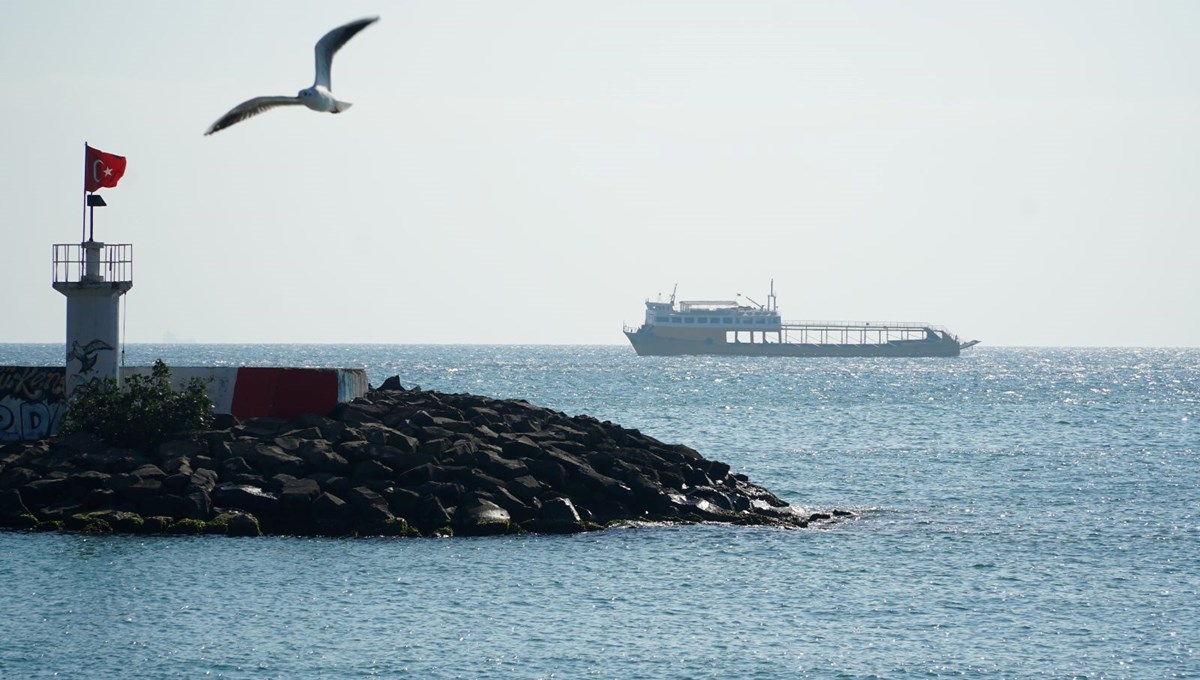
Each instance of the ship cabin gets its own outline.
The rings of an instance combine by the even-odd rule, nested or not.
[[[751,342],[756,336],[765,341],[767,332],[778,333],[784,329],[778,310],[741,305],[734,301],[680,301],[677,308],[673,303],[646,301],[645,328],[690,330],[725,331],[732,342],[742,341],[740,333],[747,333]]]

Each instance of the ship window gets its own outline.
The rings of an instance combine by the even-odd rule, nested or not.
[[[655,319],[657,323],[668,323],[669,317],[660,315],[660,316],[655,317],[657,318]]]
[[[723,323],[727,325],[732,325],[734,320],[730,317],[724,317],[722,320]]]
[[[766,323],[766,319],[762,318],[757,318],[759,319],[755,319],[754,323],[758,325],[765,325]]]
[[[686,317],[685,319],[685,323],[693,323],[695,322],[695,318],[691,317]]]

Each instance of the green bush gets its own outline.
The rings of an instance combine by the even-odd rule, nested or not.
[[[76,390],[59,429],[61,433],[91,432],[111,445],[139,449],[153,448],[179,432],[208,428],[213,421],[213,405],[206,393],[204,382],[199,378],[193,378],[183,390],[175,392],[170,385],[170,370],[162,360],[156,360],[150,376],[140,375],[130,376],[122,389],[113,379],[97,381]]]

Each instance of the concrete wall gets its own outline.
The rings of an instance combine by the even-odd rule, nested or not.
[[[305,412],[327,414],[337,403],[349,401],[364,394],[368,386],[365,370],[359,369],[248,367],[171,367],[172,383],[178,389],[195,378],[201,378],[217,413],[229,413],[240,419],[267,416],[291,418]],[[0,367],[0,441],[37,440],[57,433],[57,426],[66,408],[66,373],[63,367],[10,367]],[[122,372],[125,377],[150,374],[150,367],[125,367]]]

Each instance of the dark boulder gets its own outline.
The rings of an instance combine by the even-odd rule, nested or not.
[[[304,474],[306,465],[303,459],[297,456],[289,454],[279,447],[272,444],[259,443],[246,452],[245,457],[248,463],[257,470],[268,476],[280,473],[284,473],[299,476]]]
[[[179,515],[184,518],[201,520],[208,519],[211,513],[212,503],[208,492],[202,489],[196,489],[181,498],[179,509]]]
[[[557,497],[542,503],[535,517],[521,525],[527,530],[542,533],[562,534],[579,532],[585,529],[583,522],[573,502],[569,498]]]
[[[182,516],[182,501],[178,496],[168,495],[158,495],[144,498],[137,502],[137,506],[139,513],[145,516],[155,516],[157,515],[168,516],[173,518]]]
[[[412,517],[406,518],[424,535],[433,535],[444,532],[450,533],[451,516],[438,497],[432,494],[426,494],[419,499]]]
[[[277,510],[278,497],[257,486],[229,483],[225,483],[217,486],[211,494],[211,500],[214,506],[222,508],[242,510],[257,516],[273,516]]]
[[[0,491],[0,523],[7,523],[23,516],[31,516],[30,510],[26,507],[19,491],[15,489],[5,489]]]
[[[451,520],[451,526],[455,535],[476,536],[484,536],[508,533],[511,527],[511,517],[508,511],[488,499],[474,497],[459,504]]]
[[[345,499],[353,509],[356,516],[361,521],[361,525],[369,532],[380,532],[384,523],[394,517],[390,510],[387,500],[380,494],[364,486],[358,486],[347,491]]]
[[[320,534],[336,536],[348,533],[353,529],[353,509],[346,501],[330,493],[323,493],[313,501],[311,508],[311,516],[314,529]]]

